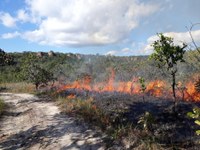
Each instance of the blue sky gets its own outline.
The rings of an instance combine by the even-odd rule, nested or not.
[[[40,51],[48,52],[49,50],[53,50],[57,52],[67,52],[87,54],[107,54],[123,56],[126,55],[146,55],[152,53],[151,43],[157,38],[155,34],[161,32],[169,36],[173,37],[176,43],[185,42],[190,44],[191,42],[186,26],[190,27],[192,23],[200,23],[200,0],[115,0],[45,0],[0,0],[0,48],[4,49],[7,52]],[[200,44],[200,25],[198,25],[193,28],[192,33],[197,43]]]

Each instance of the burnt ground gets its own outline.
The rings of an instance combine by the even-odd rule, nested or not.
[[[154,119],[154,121],[151,126],[152,135],[157,139],[157,142],[165,147],[170,147],[174,145],[181,148],[188,149],[200,149],[197,143],[200,139],[195,133],[195,132],[199,127],[195,124],[193,120],[187,117],[187,112],[192,111],[193,107],[200,106],[199,103],[183,101],[179,100],[176,108],[176,112],[172,111],[173,106],[175,101],[169,98],[167,99],[154,97],[146,94],[144,102],[141,95],[132,95],[114,92],[109,92],[101,93],[84,91],[72,89],[61,93],[65,95],[74,94],[78,97],[84,98],[85,97],[91,96],[94,98],[94,102],[97,106],[99,108],[105,113],[111,117],[113,121],[113,126],[121,124],[133,124],[135,128],[142,128],[138,124],[139,118],[147,111],[151,113]]]
[[[179,101],[176,109],[176,113],[173,112],[172,109],[174,102],[170,99],[165,99],[148,96],[145,97],[145,101],[143,101],[142,97],[138,95],[129,96],[125,94],[115,93],[112,95],[104,95],[95,97],[95,102],[98,106],[115,119],[115,123],[120,123],[124,124],[128,123],[132,123],[137,126],[139,118],[143,115],[146,111],[151,113],[154,117],[154,121],[152,124],[152,129],[154,136],[158,139],[158,143],[168,145],[176,144],[180,145],[184,148],[192,148],[198,139],[194,132],[199,127],[193,123],[195,122],[186,116],[187,112],[192,110],[194,106],[198,105],[197,103],[189,102]]]

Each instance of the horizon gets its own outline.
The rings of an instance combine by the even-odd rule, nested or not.
[[[80,53],[66,52],[61,51],[55,52],[54,50],[44,51],[15,51],[9,52],[3,49],[2,49],[3,51],[9,54],[20,53],[18,54],[31,53],[42,53],[47,54],[52,51],[53,53],[58,54],[68,54],[77,55],[92,56],[101,56],[110,57],[108,56],[115,57],[149,57],[149,55],[133,55],[123,56],[117,55],[103,54],[95,53],[97,54],[84,54]]]
[[[188,31],[192,24],[200,23],[200,9],[197,7],[200,6],[200,0],[194,0],[190,1],[184,0],[166,0],[162,1],[156,0],[135,0],[113,1],[99,0],[101,1],[77,0],[60,0],[56,1],[50,0],[45,0],[41,1],[37,0],[2,0],[0,3],[0,48],[8,52],[22,52],[26,51],[39,52],[48,52],[52,49],[54,52],[80,54],[89,55],[87,54],[96,55],[96,54],[103,55],[128,56],[148,56],[152,51],[151,43],[157,39],[156,34],[158,33],[162,33],[167,36],[173,37],[176,45],[182,42],[187,43],[192,49],[191,41],[192,41]],[[200,25],[195,25],[191,32],[196,43],[200,44]]]

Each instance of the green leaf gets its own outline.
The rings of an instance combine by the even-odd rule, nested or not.
[[[195,120],[195,123],[200,126],[200,121],[199,120]]]
[[[197,130],[196,133],[198,135],[200,135],[200,130]]]
[[[187,115],[188,117],[193,118],[198,118],[198,116],[192,112],[188,112]]]

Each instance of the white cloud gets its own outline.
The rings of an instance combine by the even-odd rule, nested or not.
[[[6,33],[1,36],[1,38],[5,39],[9,39],[17,37],[21,35],[20,33],[16,31],[17,32],[11,33]]]
[[[182,43],[191,44],[192,42],[189,32],[168,32],[163,34],[166,36],[171,37],[174,39],[174,43],[177,45],[182,45]],[[144,48],[144,51],[149,54],[152,53],[153,49],[151,45],[154,41],[158,40],[158,36],[156,35],[152,36],[147,39],[147,44]],[[200,30],[193,30],[195,31],[191,31],[192,37],[193,35],[194,40],[196,43],[200,43]]]
[[[115,43],[124,40],[129,34],[132,30],[138,26],[140,18],[147,16],[153,13],[158,9],[158,5],[149,4],[141,3],[137,0],[101,0],[97,1],[87,0],[57,0],[55,3],[55,0],[26,0],[27,6],[28,11],[29,9],[29,16],[32,16],[32,22],[37,21],[38,27],[39,28],[25,33],[24,38],[34,42],[50,45],[56,45],[63,46],[68,45],[75,46],[102,45],[106,44]],[[21,10],[18,14],[18,18],[22,20],[27,20],[27,16],[25,12]]]
[[[115,50],[110,50],[112,51],[108,51],[105,55],[112,55],[112,56],[117,54],[119,52]]]
[[[113,50],[109,51],[104,55],[116,55],[120,56],[129,55],[133,55],[134,51],[132,49],[128,48],[124,48],[119,50]]]
[[[16,25],[16,19],[12,17],[9,13],[1,12],[0,13],[0,20],[3,25],[7,27],[15,27]]]
[[[19,21],[26,22],[30,21],[30,17],[26,11],[22,9],[20,9],[19,11],[18,9],[17,16],[17,20]]]
[[[123,52],[125,54],[133,52],[134,51],[129,48],[124,48],[120,51]]]
[[[29,22],[27,21],[32,22],[34,21],[32,21],[33,19],[32,17],[31,19],[29,15],[25,10],[21,9],[17,11],[17,15],[14,17],[9,14],[10,13],[4,12],[0,12],[0,20],[1,24],[2,24],[6,27],[13,28],[11,27],[16,27],[18,22],[24,23],[25,22]]]

